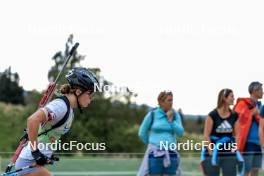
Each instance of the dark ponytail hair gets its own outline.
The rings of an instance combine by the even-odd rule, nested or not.
[[[67,94],[74,93],[76,90],[76,88],[72,88],[69,84],[65,84],[61,86],[60,89],[60,93],[63,94]]]
[[[231,92],[232,93],[234,92],[230,89],[226,88],[227,89],[223,89],[219,92],[218,97],[217,104],[217,108],[219,108],[223,106],[224,104],[224,98],[227,98]]]

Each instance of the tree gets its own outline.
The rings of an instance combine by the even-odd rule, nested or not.
[[[7,103],[18,104],[24,104],[24,95],[23,97],[24,92],[23,88],[20,86],[19,85],[19,77],[18,73],[12,73],[11,71],[11,67],[10,67],[4,71],[5,72],[0,73],[0,84],[1,82],[0,91],[0,101],[2,101]]]
[[[78,142],[87,143],[97,143],[104,142],[107,144],[107,148],[105,152],[130,152],[135,151],[140,152],[144,145],[139,139],[137,133],[139,125],[147,111],[147,106],[139,106],[132,104],[130,99],[133,93],[127,90],[127,94],[116,92],[103,92],[97,91],[94,97],[93,103],[89,105],[89,108],[84,110],[82,114],[80,114],[77,108],[75,114],[76,117],[73,123],[70,135],[63,136],[63,141],[68,142],[74,139],[78,139]],[[73,35],[70,35],[66,43],[64,52],[57,52],[52,58],[56,64],[50,69],[48,76],[49,80],[54,80],[64,62],[64,58],[68,56],[70,48],[73,44]],[[85,56],[76,53],[70,61],[62,75],[64,75],[71,69],[76,66],[80,66],[80,62]],[[94,73],[95,73],[100,83],[100,87],[103,87],[107,85],[113,85],[110,81],[106,80],[101,74],[101,70],[98,68],[88,68]],[[59,84],[65,83],[66,79],[60,79]],[[123,141],[127,140],[127,142]]]
[[[63,65],[65,60],[69,54],[70,51],[74,43],[73,40],[73,34],[70,34],[65,45],[65,49],[63,52],[61,51],[56,52],[55,54],[52,58],[53,61],[54,59],[55,64],[56,65],[52,66],[48,73],[48,77],[49,81],[53,81],[55,80]],[[65,68],[62,74],[63,75],[64,75],[72,68],[80,65],[80,61],[84,59],[85,57],[85,55],[81,55],[77,53],[77,50],[73,55],[69,62]],[[65,79],[60,79],[58,83],[58,84],[62,84],[65,83]]]

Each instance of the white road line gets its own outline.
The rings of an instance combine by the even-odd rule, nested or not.
[[[51,173],[55,176],[58,175],[72,175],[70,176],[77,175],[84,176],[99,175],[101,176],[106,175],[136,175],[136,172],[130,171],[122,171],[118,172],[118,171],[116,172],[112,171],[106,172],[108,171],[102,172],[98,172],[94,171],[96,172],[53,172]]]
[[[70,175],[71,176],[101,176],[114,175],[118,176],[119,175],[136,175],[137,172],[131,171],[112,171],[106,172],[108,171],[102,172],[98,172],[94,171],[96,172],[53,172],[51,173],[55,176],[63,175],[66,176]],[[196,172],[183,172],[183,175],[194,176],[199,176],[202,175]]]

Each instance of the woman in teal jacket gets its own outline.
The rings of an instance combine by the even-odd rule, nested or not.
[[[148,145],[143,161],[138,172],[138,176],[153,175],[176,175],[178,170],[179,162],[179,155],[175,148],[177,140],[176,141],[176,136],[182,136],[184,132],[184,129],[181,122],[181,118],[178,112],[177,112],[172,108],[173,102],[173,96],[172,92],[162,91],[158,97],[158,101],[159,107],[154,109],[146,115],[140,127],[139,132],[139,136],[143,142]]]

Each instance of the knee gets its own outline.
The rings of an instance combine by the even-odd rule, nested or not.
[[[40,169],[39,167],[39,172],[35,173],[39,176],[52,176],[52,175],[46,168],[42,167]]]

